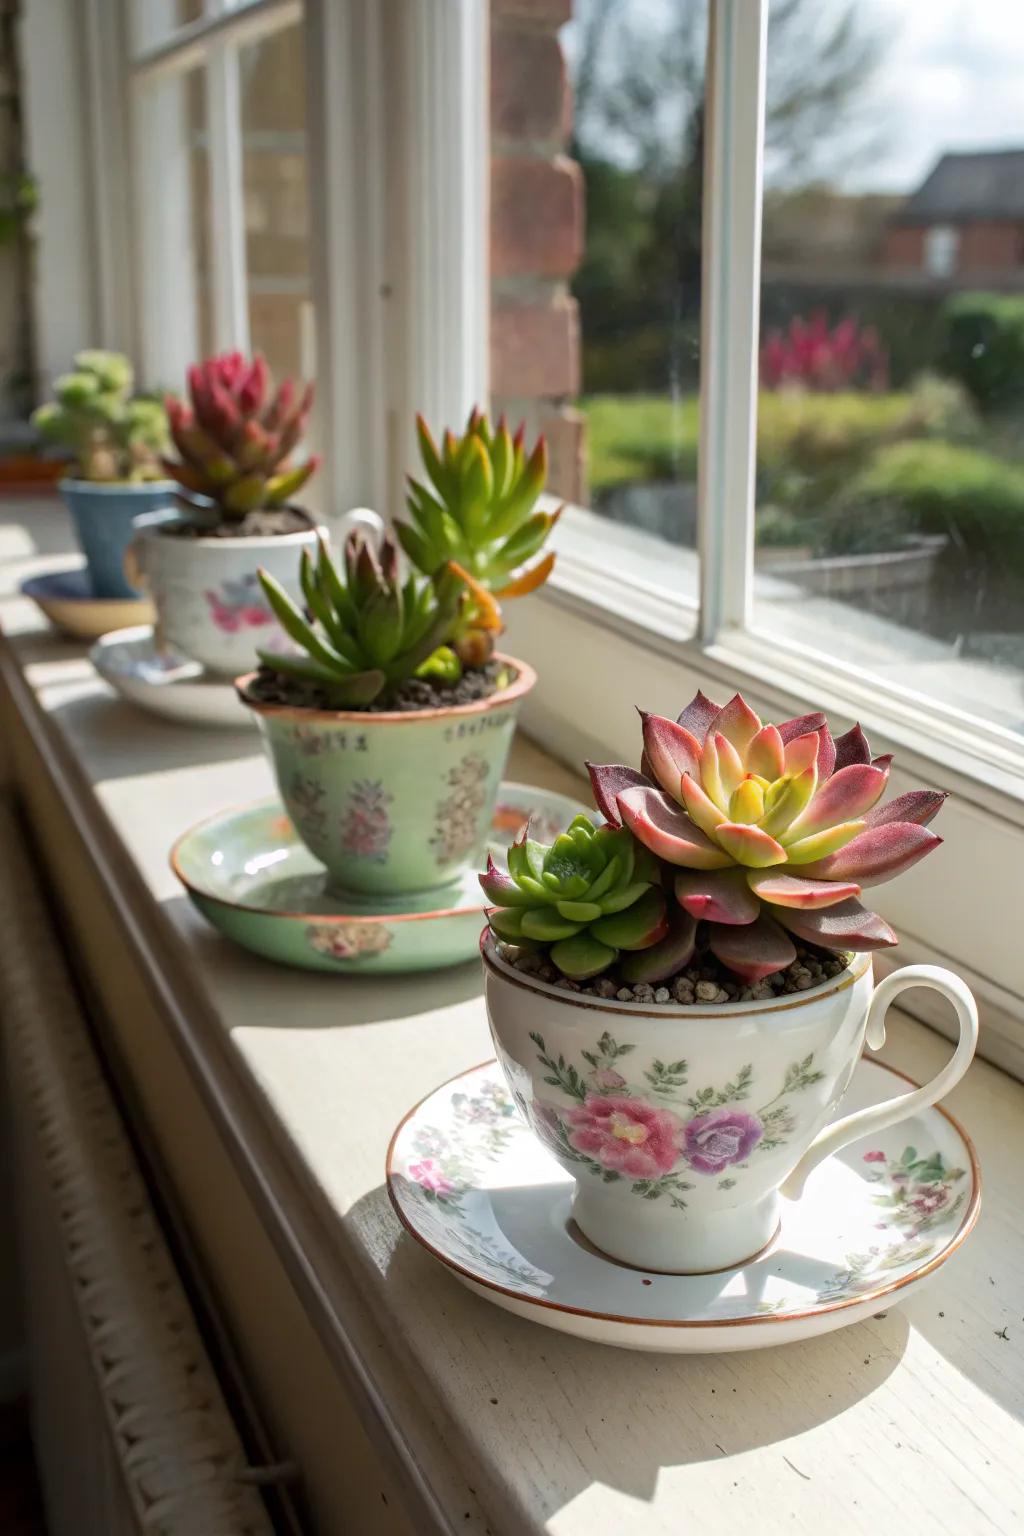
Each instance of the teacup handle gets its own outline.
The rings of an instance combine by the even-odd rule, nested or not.
[[[122,560],[122,566],[124,577],[128,585],[140,592],[148,593],[148,586],[143,564],[143,551],[144,547],[137,534],[125,547]]]
[[[370,536],[375,547],[379,548],[386,531],[384,522],[377,512],[367,507],[359,507],[350,510],[342,515],[339,522],[339,530],[342,542],[355,528],[362,528]]]
[[[820,1131],[780,1190],[785,1197],[799,1198],[808,1175],[822,1160],[865,1135],[888,1128],[917,1111],[935,1104],[961,1080],[972,1060],[977,1046],[979,1025],[975,999],[962,979],[944,968],[928,965],[912,965],[890,974],[877,986],[869,1009],[866,1033],[867,1044],[875,1051],[885,1043],[885,1013],[898,994],[911,987],[929,986],[950,1000],[956,1010],[959,1026],[959,1040],[953,1056],[929,1083],[884,1103],[851,1113]]]

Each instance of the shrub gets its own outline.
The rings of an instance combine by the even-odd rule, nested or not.
[[[956,295],[947,302],[944,314],[946,332],[943,366],[950,375],[961,382],[983,409],[990,410],[1016,398],[1024,392],[1024,296],[982,293]]]
[[[901,510],[911,515],[913,525],[922,531],[947,533],[960,548],[991,563],[1024,575],[1024,466],[1001,460],[978,448],[941,441],[900,442],[880,451],[866,468],[849,484],[843,501],[863,519]]]

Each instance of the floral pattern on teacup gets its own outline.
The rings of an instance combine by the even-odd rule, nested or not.
[[[224,580],[218,588],[204,591],[211,620],[218,630],[227,633],[235,633],[248,628],[260,628],[274,623],[274,618],[254,571],[241,577]]]
[[[342,818],[341,843],[342,850],[347,856],[383,864],[387,862],[389,847],[393,831],[388,808],[394,797],[385,790],[382,781],[366,779],[355,783],[348,796]]]
[[[352,921],[309,925],[306,930],[306,940],[313,951],[335,961],[348,961],[368,959],[383,953],[390,947],[393,935],[386,925],[376,922]]]
[[[481,830],[480,821],[487,797],[488,762],[479,753],[471,753],[464,756],[445,776],[446,795],[436,804],[434,816],[435,827],[430,843],[438,865],[449,865],[467,857],[476,850]]]
[[[742,1107],[754,1090],[752,1065],[744,1064],[722,1087],[706,1086],[684,1096],[690,1078],[686,1060],[667,1062],[654,1057],[641,1072],[627,1076],[623,1059],[635,1051],[634,1044],[616,1041],[606,1030],[591,1049],[581,1050],[584,1069],[548,1052],[543,1036],[531,1031],[546,1084],[561,1090],[571,1106],[534,1099],[532,1120],[539,1136],[562,1161],[583,1166],[607,1183],[629,1178],[631,1191],[650,1201],[666,1194],[674,1209],[687,1209],[683,1194],[695,1186],[681,1175],[716,1176],[748,1167],[750,1155],[784,1146],[797,1126],[791,1096],[821,1080],[823,1074],[813,1067],[813,1052],[784,1070],[782,1087],[755,1110]],[[732,1175],[719,1179],[718,1188],[731,1189],[738,1181]]]

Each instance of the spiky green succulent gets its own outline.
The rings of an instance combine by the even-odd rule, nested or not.
[[[132,395],[134,377],[130,360],[121,354],[88,349],[75,355],[73,372],[60,376],[54,383],[55,400],[39,407],[31,418],[42,439],[69,449],[74,453],[77,477],[94,482],[131,482],[162,478],[159,455],[168,445],[168,420],[162,404],[153,398]]]
[[[324,539],[320,538],[315,559],[304,549],[299,574],[306,610],[303,614],[269,572],[259,570],[260,583],[281,626],[300,649],[300,655],[263,650],[257,652],[264,666],[279,674],[319,685],[337,708],[367,706],[413,676],[429,673],[454,681],[460,675],[461,665],[447,644],[469,595],[464,582],[454,570],[444,570],[429,582],[412,575],[400,579],[397,547],[390,535],[385,536],[378,551],[362,529],[354,529],[345,542],[342,570],[333,563]]]
[[[559,514],[534,510],[547,476],[547,449],[543,436],[527,454],[523,426],[513,436],[502,417],[493,429],[487,417],[474,408],[461,438],[446,430],[439,450],[422,416],[417,417],[419,445],[428,483],[410,477],[407,504],[411,522],[396,524],[397,535],[408,558],[418,570],[429,576],[453,561],[468,577],[473,595],[455,646],[468,662],[479,664],[486,656],[502,624],[496,599],[525,595],[544,583],[551,571],[555,556],[549,552],[532,566],[528,563],[539,553]]]
[[[548,949],[552,961],[565,976],[581,981],[600,974],[616,963],[620,975],[631,982],[659,980],[686,963],[693,951],[693,924],[678,920],[672,928],[657,859],[624,828],[596,826],[582,813],[548,847],[524,835],[508,849],[508,874],[498,869],[491,857],[480,882],[486,896],[496,905],[487,918],[492,930],[503,942],[519,947]]]
[[[239,351],[209,358],[187,370],[191,405],[173,397],[166,401],[171,433],[180,458],[165,460],[166,471],[187,490],[215,501],[224,522],[239,521],[252,511],[281,508],[300,490],[319,465],[315,456],[294,466],[290,459],[301,440],[312,405],[313,384],[299,391],[292,379],[285,379],[275,393],[265,359],[258,354],[249,362]]]

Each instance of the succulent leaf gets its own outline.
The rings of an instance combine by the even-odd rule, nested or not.
[[[260,654],[264,666],[288,677],[302,677],[323,684],[336,707],[368,703],[418,673],[426,663],[443,652],[443,676],[457,681],[462,665],[447,643],[454,637],[466,594],[464,581],[449,569],[435,582],[422,582],[413,576],[401,581],[396,548],[388,535],[377,552],[359,529],[346,540],[343,573],[332,560],[322,538],[314,561],[305,550],[300,559],[300,583],[309,617],[303,615],[272,576],[260,570],[260,581],[272,610],[287,634],[306,654],[299,666],[295,658],[268,651]]]
[[[719,959],[746,980],[756,980],[790,964],[794,953],[787,931],[826,948],[857,950],[896,942],[890,927],[856,901],[862,886],[881,882],[908,868],[942,841],[925,828],[945,799],[939,791],[918,790],[881,804],[892,756],[874,756],[859,724],[834,740],[821,712],[806,713],[777,726],[763,723],[738,694],[722,709],[699,692],[673,725],[662,717],[643,714],[643,748],[639,772],[620,765],[588,764],[597,804],[611,822],[622,821],[646,852],[672,868],[677,902],[690,917],[707,925],[707,942]]]
[[[448,562],[456,562],[476,584],[476,601],[467,606],[461,629],[467,639],[466,654],[485,658],[489,650],[480,633],[500,632],[502,619],[494,598],[522,596],[542,585],[550,573],[554,557],[549,555],[532,566],[526,565],[540,550],[558,515],[533,511],[547,473],[546,449],[542,438],[527,459],[522,452],[521,439],[512,440],[503,421],[493,431],[486,415],[473,409],[461,438],[446,430],[440,451],[421,416],[416,419],[420,452],[429,485],[410,477],[407,504],[412,523],[397,523],[397,535],[404,551],[417,569],[429,577]],[[491,595],[488,623],[479,622],[480,591]],[[455,649],[461,650],[461,635],[454,636]]]
[[[668,931],[665,895],[659,885],[637,876],[632,834],[624,828],[596,827],[586,816],[578,816],[550,846],[522,837],[509,848],[507,877],[490,862],[480,881],[485,894],[498,906],[487,918],[497,936],[511,943],[520,938],[552,945],[551,958],[569,976],[580,977],[598,974],[615,960],[618,953],[655,945]]]
[[[32,416],[33,424],[45,440],[69,448],[75,456],[74,474],[80,479],[107,482],[127,482],[159,479],[163,476],[162,456],[170,446],[169,414],[161,402],[143,395],[132,398],[134,378],[130,361],[121,354],[93,349],[79,352],[74,359],[74,370],[57,378],[54,385],[55,400],[39,407]]]
[[[191,410],[178,400],[168,404],[178,461],[164,460],[168,471],[187,488],[210,498],[218,507],[223,521],[239,521],[250,511],[278,508],[289,502],[315,472],[320,462],[315,456],[295,465],[289,459],[299,442],[312,405],[312,386],[307,384],[296,404],[296,386],[287,378],[272,397],[266,361],[258,355],[249,363],[239,352],[211,357],[187,370]]]

